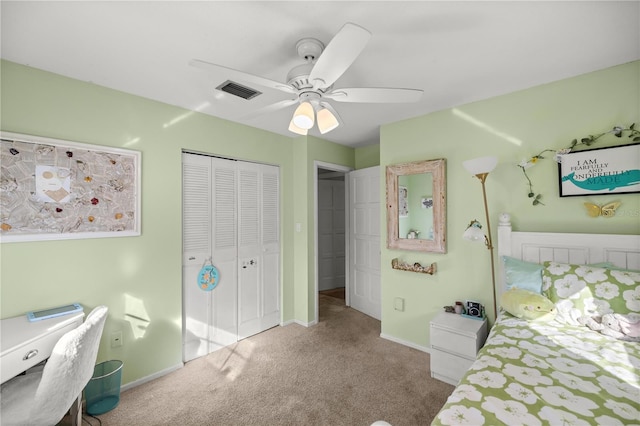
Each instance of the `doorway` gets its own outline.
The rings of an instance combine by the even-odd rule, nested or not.
[[[330,297],[343,305],[349,305],[348,296],[347,262],[348,244],[347,237],[348,233],[347,184],[346,175],[352,169],[341,166],[326,163],[316,162],[315,167],[315,294],[315,323],[319,321],[319,297]]]

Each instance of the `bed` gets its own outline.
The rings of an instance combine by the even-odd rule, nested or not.
[[[593,425],[617,425],[640,424],[640,343],[630,336],[612,337],[584,323],[584,319],[614,312],[632,320],[640,319],[640,273],[634,271],[640,270],[640,235],[620,235],[513,232],[508,214],[501,214],[498,228],[498,302],[508,287],[527,287],[540,285],[538,292],[554,303],[555,316],[533,321],[516,317],[502,308],[483,348],[433,421],[431,425]]]

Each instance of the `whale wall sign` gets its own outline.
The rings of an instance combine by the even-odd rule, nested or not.
[[[626,145],[573,152],[562,155],[558,166],[559,172],[559,192],[561,197],[574,196],[604,195],[640,192],[640,143]]]

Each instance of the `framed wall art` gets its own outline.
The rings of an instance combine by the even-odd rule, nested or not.
[[[573,152],[561,156],[561,160],[558,165],[559,173],[559,193],[561,197],[595,195],[604,195],[640,192],[640,144],[629,144],[620,146]]]
[[[140,235],[140,206],[141,154],[137,151],[93,145],[0,131],[0,242],[10,242],[134,236]]]

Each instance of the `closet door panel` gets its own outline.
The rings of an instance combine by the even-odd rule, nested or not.
[[[210,236],[212,219],[211,210],[211,171],[210,158],[183,154],[183,313],[183,358],[185,362],[209,353],[209,331],[211,305],[211,301],[208,293],[202,291],[197,284],[198,275],[204,263],[209,257],[212,249]]]
[[[239,216],[240,220],[239,233],[239,255],[241,263],[239,285],[239,339],[245,338],[278,324],[280,320],[279,273],[279,220],[278,216],[279,206],[279,167],[256,164],[244,163],[239,165]]]
[[[212,214],[213,212],[212,255],[213,264],[219,269],[219,284],[211,293],[212,301],[210,343],[210,352],[237,342],[237,283],[238,279],[237,238],[238,221],[237,216],[237,192],[238,188],[237,175],[237,161],[214,158],[210,158],[213,171],[213,178],[212,183],[213,189]]]
[[[280,319],[279,268],[280,258],[279,253],[266,253],[263,257],[263,266],[262,270],[263,276],[263,315],[262,326],[263,330],[279,325]]]
[[[239,224],[238,247],[238,255],[240,263],[238,287],[238,322],[238,330],[239,340],[260,332],[259,320],[261,316],[260,306],[261,288],[258,277],[260,276],[259,269],[261,265],[260,224],[259,219],[261,196],[259,189],[259,165],[251,163],[240,163],[238,167]]]
[[[280,299],[280,258],[279,199],[279,168],[274,166],[261,165],[261,180],[262,204],[261,219],[262,241],[262,274],[261,279],[263,288],[262,295],[262,310],[261,329],[265,330],[280,324]]]

